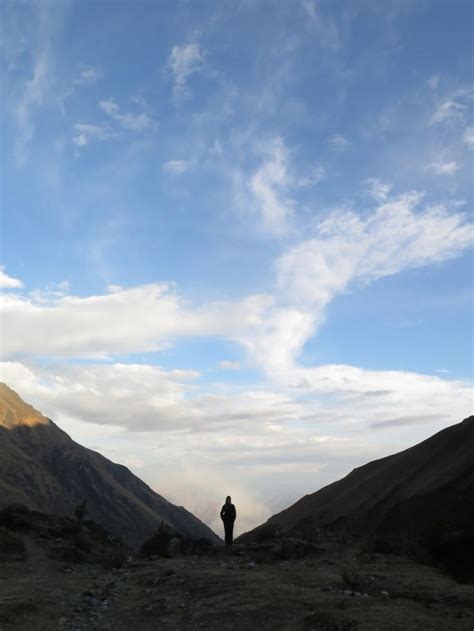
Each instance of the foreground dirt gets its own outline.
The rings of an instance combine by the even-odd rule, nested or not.
[[[435,569],[392,556],[361,553],[355,545],[336,543],[321,546],[314,555],[297,560],[269,561],[264,559],[258,549],[251,546],[236,546],[229,552],[222,548],[213,549],[209,555],[138,561],[129,560],[122,568],[107,570],[86,563],[69,565],[50,559],[42,548],[32,539],[27,542],[28,560],[1,562],[0,567],[0,631],[108,630],[119,631],[229,630],[380,631],[416,630],[474,631],[474,585],[460,585]]]

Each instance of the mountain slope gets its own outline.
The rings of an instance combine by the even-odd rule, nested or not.
[[[474,416],[441,431],[425,441],[397,454],[371,462],[354,470],[344,478],[312,494],[305,496],[288,508],[270,518],[265,524],[242,536],[242,540],[251,540],[265,528],[307,534],[324,527],[339,528],[362,534],[370,534],[376,531],[389,532],[405,532],[415,536],[438,524],[445,532],[460,528],[467,528],[474,518]]]
[[[202,537],[217,541],[218,537],[206,525],[185,509],[174,505],[155,492],[125,467],[111,462],[100,454],[79,445],[50,420],[25,403],[14,391],[4,384],[0,384],[0,504],[20,502],[35,510],[72,516],[76,505],[86,499],[89,516],[134,547],[140,545],[164,521],[186,537],[197,539]]]

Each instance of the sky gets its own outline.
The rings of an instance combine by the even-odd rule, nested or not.
[[[166,498],[189,509],[222,535],[218,510],[229,493],[238,509],[237,534],[369,461],[399,451],[472,414],[472,271],[472,160],[474,145],[472,62],[472,5],[469,1],[325,0],[104,1],[4,1],[1,8],[2,149],[0,272],[1,300],[1,379],[81,443],[128,467]]]

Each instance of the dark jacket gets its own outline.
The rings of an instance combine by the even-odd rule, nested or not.
[[[236,517],[236,510],[234,505],[232,504],[224,504],[221,510],[220,515],[221,519],[225,522],[229,523],[233,523],[235,521]]]

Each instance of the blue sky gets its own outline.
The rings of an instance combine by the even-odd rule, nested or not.
[[[4,2],[2,7],[3,161],[0,272],[2,295],[2,378],[79,440],[128,465],[162,493],[214,524],[219,501],[231,491],[241,507],[240,531],[362,463],[404,447],[468,415],[472,409],[472,151],[474,147],[472,71],[472,4],[466,1],[242,2]]]

